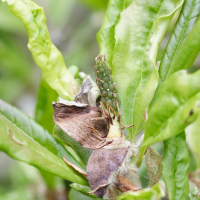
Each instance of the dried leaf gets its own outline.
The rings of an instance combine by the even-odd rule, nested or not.
[[[155,150],[149,147],[148,146],[147,152],[145,157],[145,161],[148,169],[150,180],[150,187],[151,187],[155,184],[159,182],[162,172],[162,168],[161,164],[162,156],[158,154]]]
[[[95,149],[97,145],[105,139],[104,139],[107,135],[107,124],[106,120],[102,117],[101,111],[98,108],[90,106],[89,105],[85,107],[78,107],[74,105],[70,106],[60,103],[54,103],[53,107],[55,111],[53,117],[55,124],[57,125],[65,132],[70,136],[77,141],[84,147],[88,148]]]
[[[86,172],[87,170],[87,176],[90,187],[94,190],[100,186],[103,185],[109,184],[108,180],[112,172],[116,170],[116,169],[120,167],[128,151],[128,148],[125,148],[121,149],[97,149],[93,151],[88,161],[87,167]],[[102,197],[106,192],[107,188],[107,186],[105,186],[95,191],[95,193],[98,197]]]

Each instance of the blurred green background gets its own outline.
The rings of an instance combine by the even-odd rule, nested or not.
[[[99,54],[98,45],[96,39],[96,34],[100,28],[104,15],[107,3],[107,0],[34,0],[38,5],[43,6],[46,14],[48,27],[52,41],[62,53],[64,57],[67,66],[74,65],[78,66],[79,70],[91,75],[94,79],[94,73],[93,69],[94,63],[94,58]],[[20,20],[10,13],[7,4],[0,2],[0,98],[9,103],[17,107],[33,118],[36,102],[38,88],[40,81],[40,70],[36,65],[27,47],[28,37],[25,28]],[[54,199],[50,191],[46,191],[46,187],[39,171],[33,167],[27,165],[13,160],[0,151],[0,200],[17,200]],[[160,60],[179,13],[177,12],[173,19],[165,36],[160,46],[158,54],[158,60]],[[62,200],[66,199],[65,189],[68,184],[57,178],[56,190],[58,199]],[[142,179],[144,187],[148,185],[148,174],[146,169],[141,169]],[[198,57],[190,70],[192,72],[200,67],[200,58]],[[158,144],[155,148],[162,154],[162,144]]]

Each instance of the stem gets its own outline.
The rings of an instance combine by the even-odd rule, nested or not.
[[[140,166],[142,162],[143,157],[146,152],[147,146],[143,146],[140,150],[137,158],[137,162],[136,163],[137,167],[141,167]]]

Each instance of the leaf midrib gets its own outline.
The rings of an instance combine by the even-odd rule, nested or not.
[[[162,6],[164,1],[161,3],[161,4],[157,13],[155,16],[154,20],[153,20],[151,28],[149,32],[145,46],[143,53],[142,64],[140,75],[140,79],[137,87],[134,100],[132,113],[134,113],[135,109],[135,107],[136,97],[138,92],[139,86],[141,82],[143,70],[144,61],[145,55],[147,48],[147,43],[149,42],[149,38],[153,27],[155,23],[157,20],[157,16]],[[138,123],[135,129],[136,131],[139,125],[139,123]],[[134,121],[134,118],[131,119],[133,119],[132,121],[132,125]],[[132,135],[134,131],[134,130],[133,128],[132,131]],[[150,59],[151,60],[153,65],[154,65],[153,61]],[[147,6],[148,8],[148,5]]]

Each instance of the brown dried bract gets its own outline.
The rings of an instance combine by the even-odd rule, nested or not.
[[[100,189],[96,190],[95,189],[102,185],[106,185],[109,184],[108,181],[110,177],[111,173],[121,166],[122,163],[128,151],[128,148],[125,148],[121,149],[97,149],[93,151],[88,161],[87,167],[86,172],[87,170],[87,176],[89,184],[93,191],[94,189],[95,193],[98,197],[102,197],[106,192],[107,188],[107,186],[99,188]]]
[[[55,111],[53,117],[55,124],[57,125],[65,132],[70,136],[77,141],[84,147],[88,148],[95,149],[100,142],[105,141],[105,137],[107,136],[108,132],[108,128],[106,120],[102,117],[101,111],[98,108],[90,106],[89,105],[85,107],[78,107],[74,105],[68,106],[64,104],[60,103],[54,103],[53,107]]]
[[[118,186],[117,184],[119,190],[124,193],[124,192],[131,191],[135,191],[142,190],[136,186],[129,180],[125,177],[121,175],[118,175],[117,178],[118,182]]]

